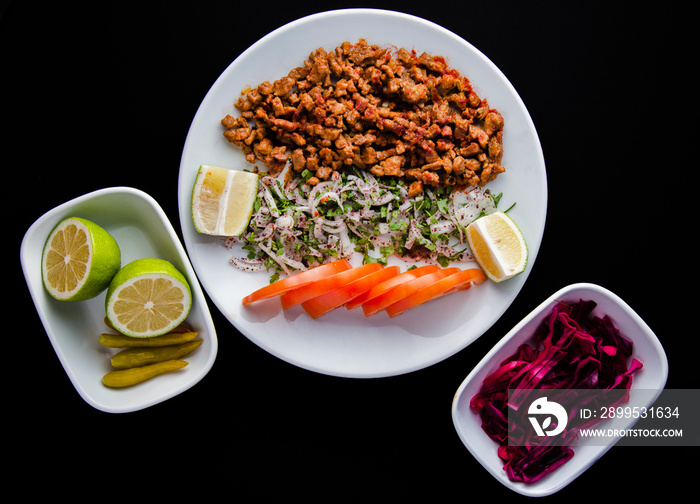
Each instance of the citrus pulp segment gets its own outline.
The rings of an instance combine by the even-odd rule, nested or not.
[[[106,315],[111,325],[122,334],[134,337],[155,337],[169,332],[182,323],[188,314],[192,304],[192,294],[186,278],[169,261],[153,258],[147,258],[136,260],[124,266],[114,277],[107,290],[105,302]]]
[[[44,245],[41,267],[43,284],[51,296],[59,300],[68,301],[79,301],[94,298],[106,289],[121,265],[121,252],[116,240],[103,228],[91,221],[76,217],[70,217],[63,220],[51,231]]]
[[[524,271],[528,261],[528,251],[526,242],[522,233],[513,219],[500,210],[473,221],[466,229],[467,240],[475,259],[488,278],[497,283],[513,277]]]
[[[248,225],[253,209],[258,187],[258,175],[254,173],[240,170],[231,170],[213,166],[201,165],[198,171],[193,188],[191,200],[191,213],[195,229],[200,233],[221,236],[236,236],[241,234]]]

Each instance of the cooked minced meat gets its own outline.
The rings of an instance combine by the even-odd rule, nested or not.
[[[353,165],[379,176],[401,177],[407,181],[413,194],[421,193],[423,185],[438,186],[450,185],[467,186],[484,185],[506,170],[500,164],[503,152],[502,135],[504,121],[501,114],[475,93],[468,79],[449,67],[444,58],[401,48],[396,50],[369,44],[362,38],[356,43],[345,42],[330,53],[319,47],[304,63],[273,83],[266,81],[253,88],[244,90],[234,106],[241,112],[237,118],[227,114],[221,121],[226,139],[242,148],[249,162],[261,161],[272,175],[278,174],[289,163],[296,172],[307,171],[308,183],[313,184],[329,178],[333,172]]]

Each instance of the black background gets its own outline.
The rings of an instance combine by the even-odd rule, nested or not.
[[[689,3],[583,2],[281,2],[202,1],[196,2],[3,2],[0,32],[2,109],[1,160],[5,178],[5,223],[11,224],[10,300],[5,298],[3,380],[3,458],[11,464],[4,484],[34,494],[41,486],[62,493],[131,499],[136,495],[193,495],[204,501],[225,498],[238,502],[386,502],[488,499],[527,499],[498,484],[465,449],[453,428],[450,411],[453,393],[482,356],[516,323],[556,290],[575,282],[594,282],[618,294],[649,324],[664,345],[669,361],[668,388],[697,388],[698,329],[695,296],[694,217],[686,229],[680,221],[692,212],[696,188],[696,98],[689,72],[697,63],[692,29],[685,28]],[[341,379],[304,371],[267,354],[238,333],[210,303],[219,339],[218,359],[209,374],[192,389],[159,405],[131,414],[107,414],[94,409],[79,397],[60,365],[35,310],[21,272],[18,255],[21,238],[32,223],[52,207],[96,189],[121,185],[139,188],[156,198],[180,233],[177,204],[177,177],[183,144],[197,107],[216,78],[243,50],[270,31],[304,15],[340,7],[379,7],[403,11],[443,25],[475,45],[503,71],[522,97],[538,131],[547,167],[549,197],[547,221],[540,251],[524,289],[502,318],[474,344],[443,362],[408,375],[372,380]],[[698,448],[616,447],[553,499],[607,502],[643,497],[652,489],[676,492],[693,487]]]

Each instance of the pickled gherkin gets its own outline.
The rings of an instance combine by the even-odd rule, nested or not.
[[[179,359],[197,348],[201,345],[202,340],[195,340],[175,345],[147,348],[128,348],[119,352],[112,357],[111,362],[112,366],[117,369],[124,369],[143,366],[169,360]]]
[[[120,334],[114,334],[106,333],[100,334],[98,342],[103,346],[113,348],[136,347],[159,347],[184,343],[193,340],[197,337],[198,333],[193,331],[174,331],[160,336],[148,338],[136,338]]]
[[[112,371],[103,376],[103,384],[109,387],[119,388],[131,386],[145,381],[162,374],[182,368],[188,365],[187,362],[179,360],[170,360],[144,366],[127,369]]]
[[[112,388],[123,388],[138,384],[165,373],[186,367],[189,363],[180,359],[200,346],[203,341],[197,338],[198,333],[186,325],[181,324],[168,333],[156,337],[142,338],[133,337],[118,333],[103,333],[99,335],[98,341],[101,346],[108,348],[122,349],[111,357],[111,363],[114,370],[103,375],[102,381],[105,386]],[[114,329],[109,322],[105,316],[105,323],[110,329]]]

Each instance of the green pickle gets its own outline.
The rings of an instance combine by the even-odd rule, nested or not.
[[[177,360],[168,360],[144,366],[114,371],[108,373],[103,376],[103,382],[105,386],[118,388],[131,386],[145,381],[162,374],[172,371],[180,369],[188,365],[187,361]]]
[[[106,333],[100,334],[98,341],[103,346],[112,348],[135,347],[157,347],[173,345],[184,343],[194,340],[199,333],[192,331],[174,331],[160,336],[147,338],[137,338],[119,334],[112,334]]]
[[[127,348],[114,355],[111,359],[112,366],[117,369],[125,369],[144,366],[164,361],[178,359],[190,353],[201,345],[202,340],[194,340],[184,343],[159,347],[145,348]]]
[[[104,386],[116,388],[127,387],[141,383],[162,374],[180,369],[189,364],[185,361],[179,359],[202,345],[202,339],[195,339],[199,334],[185,325],[180,325],[168,333],[157,337],[143,338],[130,337],[119,333],[115,334],[106,333],[100,334],[98,342],[106,348],[123,348],[111,358],[111,363],[115,370],[105,374],[102,379]],[[105,322],[108,327],[112,328],[106,317]]]

